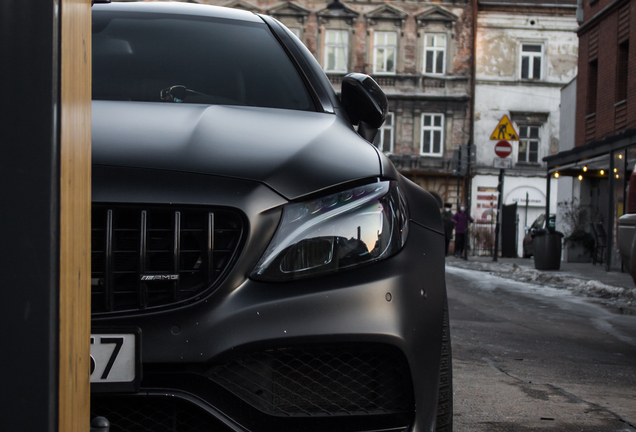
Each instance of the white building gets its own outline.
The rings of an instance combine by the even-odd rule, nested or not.
[[[525,234],[524,226],[530,225],[540,215],[545,212],[546,198],[546,166],[542,158],[559,151],[560,103],[560,89],[576,76],[578,44],[575,0],[518,0],[506,2],[479,1],[477,40],[474,137],[477,150],[471,199],[471,212],[476,220],[474,233],[481,231],[482,239],[496,216],[498,174],[500,169],[494,167],[496,140],[489,139],[504,114],[511,120],[519,137],[519,141],[512,141],[511,168],[506,169],[502,201],[502,205],[517,204],[517,255],[522,256],[522,241]],[[556,192],[549,207],[556,210]],[[481,245],[473,243],[477,254]]]

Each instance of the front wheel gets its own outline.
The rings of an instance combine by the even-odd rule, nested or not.
[[[448,301],[446,297],[444,309],[443,322],[442,345],[440,367],[440,373],[438,389],[438,405],[436,425],[436,432],[452,432],[453,428],[453,397],[452,374],[452,359],[448,305]]]

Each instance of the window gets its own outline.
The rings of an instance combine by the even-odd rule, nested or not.
[[[325,34],[325,56],[324,63],[326,72],[347,72],[348,54],[348,32],[345,30],[327,30]]]
[[[540,130],[540,126],[519,126],[519,141],[518,162],[539,163]]]
[[[387,117],[384,124],[380,129],[374,141],[374,145],[381,151],[386,152],[393,153],[394,131],[394,113],[388,113]]]
[[[443,114],[422,114],[421,123],[422,121],[421,134],[420,154],[428,156],[441,156],[443,151],[443,130],[444,118]]]
[[[397,32],[376,32],[374,35],[374,73],[381,74],[386,74],[395,73],[396,69],[397,41]]]
[[[532,79],[537,80],[541,79],[543,50],[543,45],[537,44],[521,44],[521,79]]]
[[[628,71],[629,45],[629,41],[625,41],[618,46],[616,69],[616,96],[615,101],[620,102],[627,99]]]
[[[586,109],[586,114],[588,115],[596,113],[597,90],[598,80],[598,60],[593,60],[595,61],[590,62],[588,68],[588,73]]]
[[[423,71],[427,74],[444,74],[445,68],[446,35],[434,34],[425,34],[424,63]]]

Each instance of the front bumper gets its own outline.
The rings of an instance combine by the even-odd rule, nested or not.
[[[241,190],[241,194],[224,197],[216,192],[211,200],[205,191],[220,191],[214,178],[176,173],[170,188],[154,189],[168,180],[165,173],[148,171],[141,174],[136,170],[97,168],[93,200],[108,202],[163,202],[205,205],[229,205],[244,212],[250,222],[246,246],[232,271],[214,291],[193,303],[172,310],[95,318],[92,325],[114,327],[139,327],[142,332],[143,377],[140,392],[131,395],[105,396],[94,395],[94,415],[109,415],[95,410],[100,407],[112,411],[112,406],[130,409],[133,400],[146,404],[152,400],[160,407],[167,395],[215,420],[221,429],[258,432],[275,430],[298,431],[326,430],[341,431],[402,430],[433,431],[436,416],[445,289],[444,278],[444,239],[442,234],[412,222],[406,246],[393,257],[370,265],[326,276],[283,283],[257,282],[247,277],[266,246],[280,216],[281,198],[262,185],[240,182],[242,186],[222,190]],[[374,373],[386,369],[401,369],[406,382],[401,390],[407,403],[405,407],[372,409],[346,409],[347,401],[330,410],[304,413],[271,411],[247,390],[257,395],[259,382],[248,385],[217,378],[227,366],[264,353],[286,352],[285,350],[301,350],[317,358],[326,353],[347,351],[385,353],[389,357],[373,354],[379,365],[372,366]],[[99,181],[101,175],[127,184],[125,195],[115,197],[111,191],[120,189]],[[335,371],[329,380],[338,384],[352,374]],[[312,383],[300,383],[299,388],[315,393],[315,384],[325,380],[312,379]],[[418,202],[413,190],[406,189],[408,202]],[[162,177],[162,181],[148,181],[149,176]],[[363,363],[348,356],[352,365]],[[196,190],[189,187],[195,179],[198,185]],[[326,362],[320,361],[314,369],[319,370]],[[115,177],[109,170],[119,171]]]

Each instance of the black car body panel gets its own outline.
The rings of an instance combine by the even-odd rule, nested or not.
[[[212,173],[216,175],[258,181],[268,185],[289,201],[345,182],[380,176],[380,163],[376,150],[354,134],[344,120],[333,114],[251,107],[107,101],[94,101],[93,106],[93,160],[95,164],[149,168],[198,173]]]
[[[387,158],[355,132],[326,79],[307,50],[274,19],[222,8],[176,4],[102,4],[93,10],[175,15],[184,14],[266,23],[302,72],[321,106],[315,111],[227,105],[94,100],[93,105],[93,328],[140,328],[143,375],[138,392],[118,394],[93,393],[92,414],[107,416],[116,427],[132,431],[156,430],[171,421],[174,431],[228,430],[257,432],[282,431],[433,431],[440,418],[438,400],[450,382],[449,345],[443,344],[448,325],[445,313],[444,236],[436,199],[399,174]],[[276,282],[260,280],[253,273],[277,233],[289,205],[388,181],[397,188],[409,210],[408,236],[398,252],[332,273]],[[241,231],[216,278],[194,294],[154,304],[145,300],[162,282],[138,282],[147,259],[162,242],[174,249],[174,261],[151,274],[166,275],[178,271],[180,255],[190,253],[180,242],[179,218],[192,209],[212,214],[230,212]],[[119,309],[113,308],[113,297],[125,291],[122,287],[104,288],[115,266],[129,260],[143,262],[133,271],[139,298]],[[157,208],[174,216],[175,231],[153,228],[150,221]],[[121,209],[131,209],[142,216],[141,229],[114,223]],[[96,226],[96,210],[109,212],[107,228]],[[137,245],[118,241],[118,234],[135,231]],[[106,269],[99,269],[99,260],[107,260]]]

